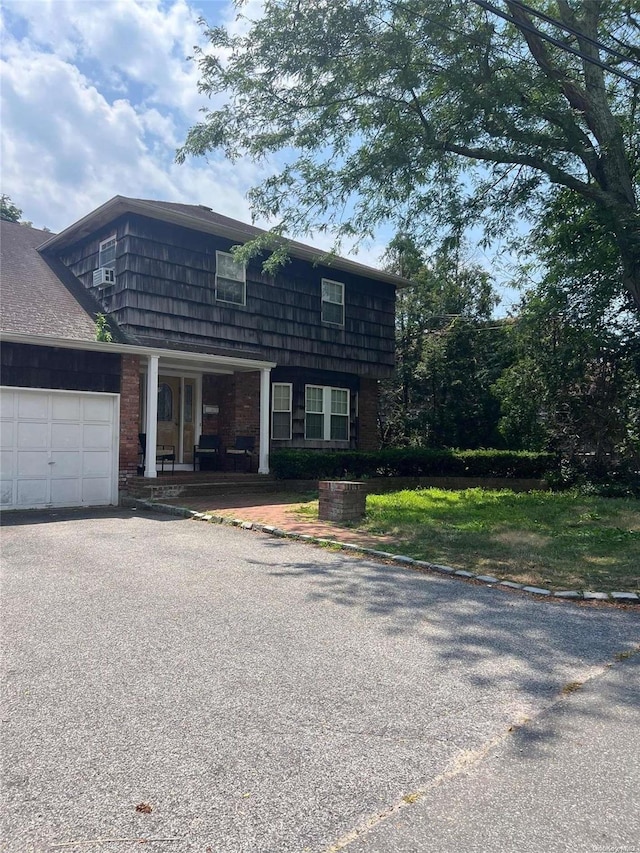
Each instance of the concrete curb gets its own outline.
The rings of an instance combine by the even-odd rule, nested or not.
[[[163,514],[173,515],[179,517],[188,518],[193,515],[193,511],[187,508],[164,504],[142,499],[130,499],[127,503],[122,505],[134,508],[138,508],[147,509],[159,512]]]
[[[538,598],[578,601],[603,602],[622,604],[640,604],[640,595],[633,592],[614,591],[608,592],[581,590],[566,590],[558,591],[501,580],[491,575],[478,575],[471,572],[391,553],[357,545],[305,534],[293,533],[258,522],[251,522],[210,513],[201,513],[188,508],[159,503],[147,500],[136,500],[134,506],[172,515],[210,523],[225,524],[278,537],[307,542],[325,547],[329,546],[351,553],[356,553],[419,570],[437,573],[480,583],[492,588],[516,590]]]

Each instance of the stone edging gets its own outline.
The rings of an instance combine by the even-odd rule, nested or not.
[[[274,536],[325,546],[331,546],[347,552],[353,552],[407,566],[439,573],[443,575],[476,581],[492,587],[517,590],[531,595],[553,599],[577,601],[599,601],[623,604],[640,604],[640,596],[633,592],[604,592],[569,590],[555,592],[548,589],[516,583],[511,581],[501,581],[492,575],[478,575],[465,570],[457,570],[451,567],[419,560],[406,556],[393,554],[357,545],[305,534],[292,533],[270,525],[236,519],[211,513],[196,512],[187,508],[138,499],[134,505],[172,515],[213,523],[226,524],[248,530],[254,530]]]

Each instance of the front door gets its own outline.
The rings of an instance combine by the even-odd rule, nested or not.
[[[158,383],[157,430],[157,444],[173,446],[177,461],[191,464],[193,461],[193,447],[195,443],[195,418],[196,382],[194,378],[160,375]]]

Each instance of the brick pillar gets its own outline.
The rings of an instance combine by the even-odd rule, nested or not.
[[[349,481],[319,481],[319,519],[341,523],[346,523],[359,520],[364,517],[366,509],[366,498],[367,488],[365,483]]]
[[[377,379],[361,378],[358,405],[359,431],[358,450],[367,451],[374,451],[379,449],[380,445],[377,422],[379,391],[379,385]]]
[[[127,481],[130,477],[136,476],[139,456],[139,431],[140,375],[140,361],[139,356],[121,355],[120,407],[119,467],[119,486],[121,490],[126,489]]]

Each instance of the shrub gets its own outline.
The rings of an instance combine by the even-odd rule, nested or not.
[[[518,451],[478,450],[440,450],[417,448],[393,448],[375,452],[284,450],[275,451],[271,456],[271,469],[278,479],[335,479],[377,477],[408,477],[435,476],[501,478],[541,478],[550,470],[557,470],[557,460],[553,454]]]

